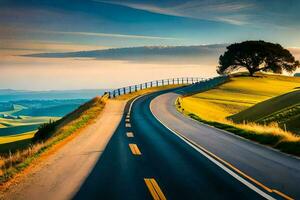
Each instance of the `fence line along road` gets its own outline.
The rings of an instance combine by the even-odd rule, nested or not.
[[[116,89],[108,92],[109,98],[115,98],[115,97],[134,92],[144,89],[154,87],[169,85],[189,84],[203,83],[207,83],[204,85],[208,86],[212,86],[213,85],[221,79],[226,78],[224,77],[220,76],[218,77],[210,78],[190,77],[173,78],[167,79],[157,80],[129,86]]]

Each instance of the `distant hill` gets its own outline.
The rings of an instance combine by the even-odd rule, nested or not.
[[[22,100],[43,100],[64,99],[90,99],[96,96],[101,95],[106,91],[108,91],[108,89],[95,89],[73,90],[64,90],[42,91],[38,91],[22,90],[0,89],[0,102],[4,102]]]
[[[65,105],[61,105],[46,107],[39,108],[25,109],[18,112],[14,113],[14,115],[18,115],[33,116],[33,117],[40,116],[60,117],[62,117],[68,113],[72,112],[74,110],[80,106],[82,104],[67,104]]]
[[[12,103],[7,103],[9,102],[1,103],[0,101],[0,112],[9,111],[14,109],[14,107]]]

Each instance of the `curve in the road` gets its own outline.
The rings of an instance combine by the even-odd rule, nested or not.
[[[154,115],[166,126],[177,133],[179,133],[184,137],[195,144],[198,148],[203,149],[226,165],[235,170],[239,174],[240,174],[251,182],[270,193],[285,199],[298,198],[300,197],[300,192],[299,188],[300,180],[300,160],[296,158],[247,140],[227,132],[202,124],[183,115],[176,110],[175,105],[175,101],[182,91],[178,92],[171,92],[163,94],[157,97],[152,101],[151,106]]]
[[[152,99],[166,92],[158,92],[138,98],[132,105],[131,111],[129,113],[129,105],[125,108],[125,113],[120,124],[94,168],[73,199],[183,199],[262,199],[266,198],[273,199],[268,194],[263,196],[236,179],[198,151],[161,124],[152,114],[150,110],[150,104]]]

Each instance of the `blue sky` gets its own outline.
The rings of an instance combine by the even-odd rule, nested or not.
[[[300,28],[300,1],[294,0],[244,0],[240,1],[224,0],[204,0],[190,1],[186,0],[164,1],[153,0],[149,1],[134,0],[126,1],[77,0],[43,0],[23,0],[0,0],[0,39],[10,44],[21,41],[52,42],[60,44],[87,45],[103,47],[114,47],[156,45],[190,45],[205,44],[228,43],[250,39],[262,39],[280,43],[285,46],[300,46],[299,32]]]
[[[290,49],[298,60],[300,56],[300,22],[300,0],[175,0],[171,1],[155,0],[13,0],[0,0],[0,88],[44,90],[55,89],[110,88],[133,84],[155,79],[188,76],[215,76],[220,50],[213,51],[210,56],[197,54],[192,59],[183,52],[181,57],[176,60],[171,56],[164,60],[147,60],[141,55],[141,59],[127,60],[111,60],[64,58],[41,58],[23,57],[18,55],[52,52],[85,51],[99,49],[142,46],[181,46],[215,44],[219,44],[224,47],[230,43],[246,40],[255,40],[260,39],[281,44],[285,47]],[[210,52],[216,49],[206,46],[198,48]]]

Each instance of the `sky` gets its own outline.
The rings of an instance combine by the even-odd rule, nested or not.
[[[229,0],[175,0],[171,1],[155,0],[124,0],[120,1],[80,0],[0,0],[0,88],[43,90],[58,89],[73,89],[118,87],[159,78],[164,78],[176,76],[211,76],[216,75],[215,68],[217,64],[218,56],[209,63],[202,62],[171,65],[156,62],[150,63],[115,60],[57,58],[33,58],[19,56],[34,53],[84,51],[99,49],[146,46],[181,46],[219,44],[228,44],[248,40],[256,40],[260,39],[272,42],[279,43],[293,52],[295,57],[299,58],[300,40],[299,34],[300,28],[300,0],[241,0],[237,1]],[[112,79],[107,77],[117,77]]]

